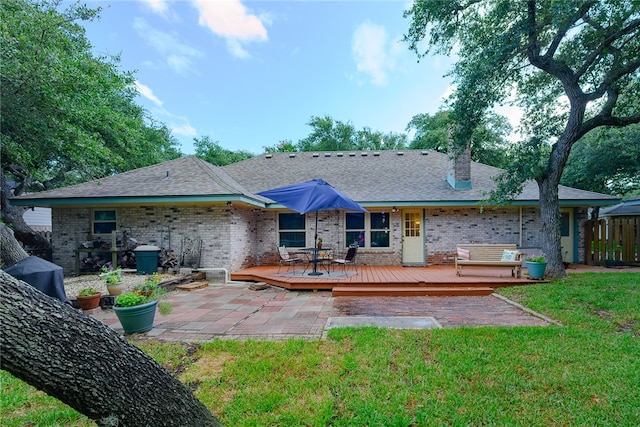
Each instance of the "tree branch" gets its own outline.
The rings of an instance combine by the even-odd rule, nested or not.
[[[548,60],[552,59],[556,52],[558,47],[567,33],[573,26],[579,20],[586,15],[589,10],[596,2],[590,2],[584,4],[566,23],[566,25],[558,30],[553,39],[547,51],[544,56]]]
[[[640,123],[640,112],[626,117],[606,116],[600,114],[584,122],[578,131],[576,140],[580,139],[583,136],[590,131],[600,126],[623,127],[628,125]]]
[[[579,79],[592,66],[595,61],[602,53],[606,49],[610,47],[612,43],[624,35],[628,34],[640,26],[640,20],[635,20],[630,22],[628,26],[612,34],[603,40],[598,49],[596,49],[586,58],[583,66],[579,68],[576,72],[576,77]],[[594,23],[589,25],[591,25],[595,27]],[[586,18],[584,22],[588,22]]]
[[[589,101],[600,98],[607,92],[611,91],[611,85],[623,76],[629,74],[630,74],[640,68],[640,58],[635,61],[629,62],[626,66],[615,68],[610,69],[608,73],[605,76],[601,84],[592,92],[588,94],[587,98]]]
[[[552,52],[551,47],[549,52],[543,56],[540,55],[540,50],[539,41],[537,35],[535,0],[528,0],[528,40],[527,53],[529,61],[533,66],[557,78],[562,84],[566,93],[574,93],[577,97],[581,97],[583,93],[578,84],[573,71],[564,63],[553,58],[549,53]]]

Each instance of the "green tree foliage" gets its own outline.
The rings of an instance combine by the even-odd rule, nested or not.
[[[98,18],[99,10],[92,10],[78,3],[60,11],[62,1],[4,0],[0,3],[2,19],[0,50],[2,59],[1,78],[2,92],[1,105],[2,170],[15,180],[29,185],[38,183],[39,188],[50,188],[75,183],[124,171],[180,156],[176,141],[165,126],[151,121],[142,108],[135,104],[134,74],[118,70],[118,57],[94,56],[83,27],[77,22]]]
[[[214,165],[223,166],[241,161],[253,157],[254,155],[248,151],[242,150],[233,151],[222,148],[217,141],[212,141],[209,136],[205,136],[199,139],[194,137],[195,155],[200,158]]]
[[[407,136],[404,134],[378,132],[366,127],[358,132],[350,122],[346,123],[340,121],[336,121],[328,115],[323,117],[313,116],[307,124],[311,126],[312,130],[309,136],[299,141],[297,145],[297,151],[338,151],[361,150],[381,150],[402,149],[406,147],[407,143]]]
[[[561,181],[563,185],[594,191],[622,196],[639,193],[640,189],[640,125],[631,125],[624,128],[601,128],[587,134],[576,143],[572,149]]]
[[[471,150],[472,160],[497,167],[504,168],[509,162],[507,155],[509,144],[506,138],[510,133],[512,128],[507,119],[493,112],[488,112],[474,131],[471,138]],[[454,124],[452,120],[452,114],[450,110],[440,110],[432,116],[428,114],[419,114],[413,117],[405,129],[409,131],[415,131],[414,138],[408,147],[412,149],[429,149],[444,153],[449,152],[450,130]]]
[[[296,145],[290,140],[284,140],[273,146],[264,146],[263,148],[265,153],[288,152],[296,152],[297,150]]]
[[[97,18],[99,11],[76,3],[61,11],[62,0],[3,0],[0,4],[1,23],[0,28],[0,83],[2,90],[0,106],[1,169],[0,173],[2,221],[13,229],[17,239],[26,245],[46,248],[50,244],[27,226],[22,217],[24,209],[11,206],[8,200],[11,195],[74,184],[179,157],[177,143],[165,125],[154,122],[134,101],[137,95],[133,74],[118,70],[118,58],[95,56],[79,22]]]
[[[452,125],[450,110],[440,110],[432,116],[426,113],[415,115],[406,126],[406,131],[410,132],[415,131],[413,140],[411,142],[409,148],[414,149],[430,149],[442,153],[447,153],[450,139],[449,131]]]
[[[564,277],[560,244],[560,224],[558,186],[573,144],[593,129],[602,126],[623,126],[640,122],[640,106],[637,95],[640,91],[640,3],[633,0],[531,0],[519,2],[506,0],[450,1],[430,0],[416,0],[404,15],[412,20],[404,38],[419,57],[431,53],[449,54],[455,46],[459,58],[452,71],[457,87],[452,97],[453,139],[459,151],[466,145],[487,111],[499,102],[514,97],[516,103],[524,109],[523,129],[533,138],[522,144],[522,159],[514,161],[499,182],[498,192],[512,197],[519,187],[509,181],[509,176],[521,179],[533,172],[528,178],[535,179],[539,186],[543,247],[549,262],[547,269],[549,276]],[[523,159],[531,156],[533,150],[541,156],[542,168],[530,168]],[[550,144],[550,150],[534,148],[541,144]]]

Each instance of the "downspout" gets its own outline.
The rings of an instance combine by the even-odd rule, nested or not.
[[[523,219],[522,206],[519,206],[519,247],[522,248],[523,236]]]

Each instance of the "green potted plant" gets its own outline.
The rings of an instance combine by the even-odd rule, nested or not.
[[[105,279],[107,287],[109,294],[114,296],[119,295],[124,291],[125,287],[123,283],[122,270],[120,267],[114,268],[110,266],[103,266],[101,270],[100,277]]]
[[[546,259],[544,255],[538,255],[534,256],[528,257],[525,261],[530,279],[543,279],[547,264]]]
[[[317,241],[317,248],[320,249],[322,248],[322,244],[323,242],[322,238],[318,238]]]
[[[138,285],[134,286],[133,290],[138,293],[144,296],[148,296],[152,294],[156,290],[158,285],[161,281],[161,277],[156,271],[154,273],[146,277],[145,281],[142,285]]]
[[[87,287],[82,289],[78,292],[76,300],[80,308],[84,310],[88,310],[97,308],[100,304],[101,292],[91,287]]]
[[[126,334],[141,333],[147,332],[152,329],[155,317],[156,308],[159,308],[160,313],[164,315],[170,313],[172,308],[170,303],[164,300],[160,301],[161,297],[166,293],[165,289],[158,287],[156,283],[150,293],[147,294],[134,289],[123,293],[117,296],[113,308]],[[153,281],[158,280],[155,277]]]

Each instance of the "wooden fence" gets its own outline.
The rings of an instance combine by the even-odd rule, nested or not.
[[[606,264],[615,265],[627,265],[640,264],[640,256],[639,252],[640,244],[640,217],[612,217],[607,220],[603,219],[586,221],[585,230],[585,260],[588,265],[602,265]]]

